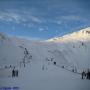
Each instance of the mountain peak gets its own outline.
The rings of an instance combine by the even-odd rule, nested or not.
[[[82,29],[76,32],[71,33],[63,36],[61,37],[56,37],[48,40],[46,41],[53,42],[62,42],[75,41],[80,40],[78,41],[83,41],[84,40],[85,41],[90,40],[90,27],[87,28],[83,29]]]
[[[86,34],[90,34],[90,27],[84,29],[82,29],[81,32]]]

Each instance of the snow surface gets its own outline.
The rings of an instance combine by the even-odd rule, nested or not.
[[[85,28],[87,29],[80,30],[79,32],[75,32],[71,34],[63,36],[63,37],[54,38],[49,40],[43,41],[31,41],[23,39],[17,38],[11,38],[4,34],[0,33],[0,88],[3,87],[19,87],[20,90],[90,90],[90,81],[88,80],[82,80],[80,74],[83,69],[86,70],[89,68],[90,68],[90,34],[90,28]],[[19,70],[19,77],[12,78],[12,72],[13,67],[14,67]],[[76,69],[75,73],[71,71],[74,69],[75,71]],[[56,62],[56,65],[54,65],[54,62]],[[61,67],[65,66],[64,67],[64,68]],[[24,66],[25,63],[25,68]],[[24,64],[23,62],[24,60]]]

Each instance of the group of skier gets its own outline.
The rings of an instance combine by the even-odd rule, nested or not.
[[[18,70],[14,68],[12,71],[12,77],[18,77]]]
[[[90,80],[90,70],[88,68],[87,72],[85,71],[84,71],[81,73],[82,77],[82,79],[86,79]]]

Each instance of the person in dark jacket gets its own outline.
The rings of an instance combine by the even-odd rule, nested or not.
[[[83,71],[82,74],[82,79],[85,79],[86,75],[85,71]]]
[[[90,70],[88,68],[87,75],[87,79],[89,79],[90,81]]]
[[[88,74],[89,76],[89,81],[90,79],[90,70]]]
[[[55,66],[56,64],[55,60],[54,62],[53,62]]]
[[[18,76],[18,70],[15,70],[16,76],[17,78]]]
[[[13,68],[12,73],[12,77],[15,77],[15,70]]]

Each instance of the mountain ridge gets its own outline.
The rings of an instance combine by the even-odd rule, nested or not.
[[[72,42],[73,40],[80,41],[85,41],[89,40],[90,42],[90,27],[87,28],[83,29],[82,29],[76,32],[75,32],[68,34],[65,35],[61,37],[57,37],[46,40],[48,42]]]

